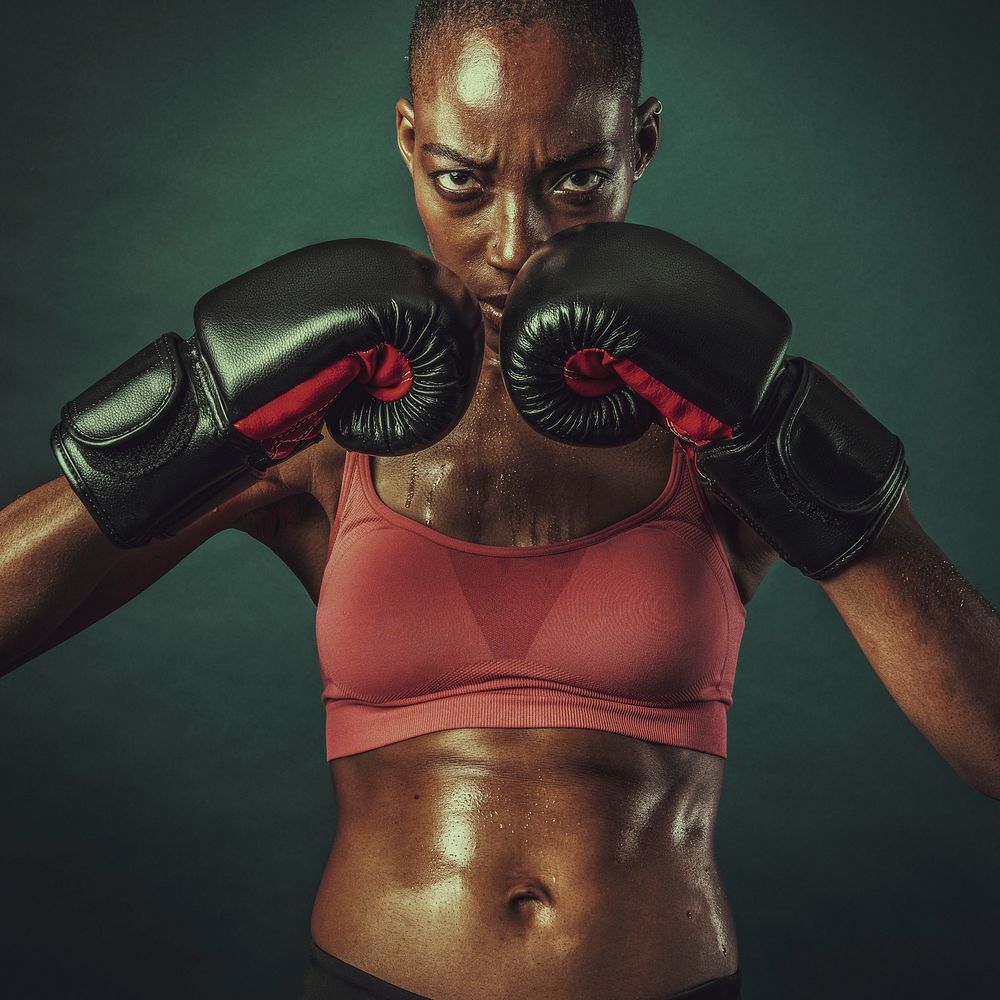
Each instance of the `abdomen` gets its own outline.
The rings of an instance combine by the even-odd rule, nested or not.
[[[723,763],[720,757],[605,732],[568,729],[466,729],[433,733],[331,762],[338,807],[338,830],[315,904],[311,930],[318,945],[336,956],[398,986],[439,1000],[536,995],[552,998],[662,997],[736,970],[737,957],[731,916],[715,864],[713,840]]]

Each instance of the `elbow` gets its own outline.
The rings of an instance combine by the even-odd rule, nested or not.
[[[0,678],[10,673],[18,667],[28,662],[43,651],[44,647],[37,647],[30,651],[12,644],[6,644],[0,643]]]
[[[1000,801],[1000,784],[995,784],[988,786],[981,784],[974,784],[973,787],[979,792],[986,797],[995,800]]]
[[[986,766],[981,762],[969,766],[960,766],[952,764],[953,769],[966,783],[986,797],[1000,801],[1000,766]]]
[[[0,679],[11,672],[24,661],[19,661],[7,654],[0,652]]]
[[[992,753],[988,755],[981,769],[972,783],[976,789],[989,798],[1000,801],[1000,723],[993,730],[996,737],[996,744]]]
[[[990,711],[960,725],[956,724],[944,735],[948,738],[930,740],[941,757],[964,782],[988,798],[1000,800],[1000,718],[996,712]]]
[[[18,664],[15,659],[11,650],[8,649],[6,643],[0,641],[0,678],[12,671]]]
[[[991,782],[970,782],[977,791],[989,798],[1000,801],[1000,776],[994,776]]]

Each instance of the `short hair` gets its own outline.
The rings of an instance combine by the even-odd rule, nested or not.
[[[518,30],[540,20],[561,31],[578,51],[592,59],[594,65],[604,67],[607,81],[622,88],[635,105],[639,102],[642,50],[637,14],[632,0],[419,0],[411,28],[408,53],[410,94],[414,95],[430,56],[441,41],[458,39],[471,30],[494,26]]]

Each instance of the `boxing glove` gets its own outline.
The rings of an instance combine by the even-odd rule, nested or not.
[[[321,439],[323,424],[344,448],[380,455],[400,454],[429,446],[449,432],[471,401],[483,352],[481,314],[475,301],[456,276],[422,254],[382,241],[354,239],[307,246],[264,264],[205,294],[194,307],[194,335],[185,341],[174,332],[163,335],[65,405],[50,438],[53,451],[69,483],[113,544],[129,548],[172,533],[260,478],[266,469]]]
[[[724,264],[676,236],[648,227],[622,223],[593,223],[561,231],[539,248],[519,271],[505,304],[500,341],[501,366],[507,390],[524,419],[543,434],[568,442],[609,446],[636,439],[655,420],[681,438],[693,455],[702,482],[788,561],[808,576],[822,579],[857,558],[876,538],[901,497],[908,475],[901,442],[836,383],[806,359],[786,355],[791,325],[782,308]]]

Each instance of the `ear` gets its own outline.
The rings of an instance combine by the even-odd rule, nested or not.
[[[415,143],[415,127],[414,123],[415,113],[412,104],[407,99],[400,99],[396,105],[396,128],[397,144],[401,155],[411,175],[413,174],[413,159]]]
[[[659,147],[661,102],[652,96],[635,109],[634,141],[635,161],[633,166],[634,172],[633,179],[638,181]]]

